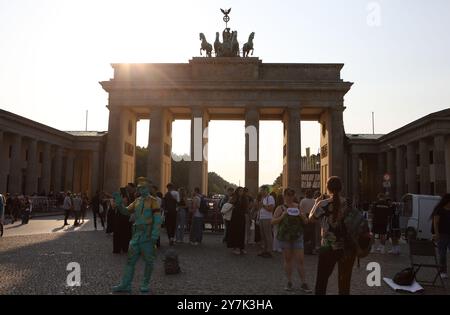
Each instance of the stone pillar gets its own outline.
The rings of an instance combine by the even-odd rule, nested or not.
[[[54,182],[53,180],[54,185],[53,189],[55,193],[62,191],[62,162],[63,148],[59,146],[56,147],[55,156],[54,177]]]
[[[380,152],[377,156],[377,173],[378,175],[376,179],[377,183],[376,182],[376,187],[378,187],[379,192],[384,192],[384,189],[382,185],[383,183],[383,177],[387,169],[386,162],[386,155],[384,152]]]
[[[433,153],[434,161],[434,186],[436,195],[440,195],[445,194],[447,189],[446,184],[446,173],[445,152],[446,148],[445,147],[445,135],[438,135],[434,137],[434,155]]]
[[[450,193],[450,167],[448,167],[450,164],[450,136],[447,136],[446,140],[445,151],[445,163],[447,167],[446,168],[446,179],[447,193]]]
[[[162,161],[163,151],[163,109],[159,108],[151,109],[150,115],[149,128],[148,145],[149,151],[147,163],[147,176],[150,181],[158,187],[160,191],[164,191],[165,187],[161,187],[162,181],[162,175],[163,165]]]
[[[152,108],[150,113],[149,142],[148,144],[149,150],[147,165],[147,176],[163,193],[165,190],[168,183],[171,179],[171,147],[172,143],[171,139],[172,125],[172,115],[168,110],[159,108]]]
[[[38,159],[37,144],[37,140],[31,139],[29,143],[28,152],[28,158],[26,180],[26,194],[31,195],[36,192],[38,193],[37,189],[38,185]]]
[[[423,139],[419,141],[420,167],[420,193],[423,194],[429,195],[431,193],[430,188],[430,157],[428,144],[426,140]]]
[[[351,176],[352,190],[351,195],[353,198],[357,198],[359,201],[360,193],[359,170],[359,163],[360,159],[359,154],[355,153],[351,153]]]
[[[246,131],[245,154],[245,185],[249,190],[250,196],[256,196],[258,192],[259,184],[259,111],[255,108],[251,108],[246,111],[245,122]]]
[[[4,138],[5,136],[3,131],[0,131],[0,191],[3,195],[6,191],[7,189],[7,175],[8,173],[6,159],[8,158],[8,154],[9,150],[7,146],[5,144]]]
[[[395,164],[396,184],[396,197],[397,201],[400,201],[402,197],[405,193],[405,167],[406,169],[405,162],[405,151],[404,147],[400,146],[396,148],[396,160]]]
[[[73,151],[69,151],[67,155],[66,166],[65,177],[65,181],[64,186],[66,192],[68,190],[73,191],[73,183],[74,167],[74,163],[75,155]]]
[[[107,139],[106,150],[105,167],[104,190],[109,193],[118,191],[121,185],[122,175],[122,159],[124,152],[123,136],[122,131],[123,127],[122,120],[122,112],[120,108],[110,107]]]
[[[389,190],[389,198],[394,199],[396,195],[396,187],[397,183],[396,174],[395,164],[396,162],[395,151],[394,149],[390,149],[387,153],[387,172],[390,176],[390,182],[391,186]]]
[[[301,192],[301,130],[300,126],[301,122],[300,112],[300,108],[288,108],[285,112],[283,120],[284,122],[284,142],[283,179],[283,186],[284,188],[288,187],[295,190],[299,195]]]
[[[407,146],[407,173],[406,177],[407,177],[406,181],[408,186],[407,188],[407,192],[413,194],[417,193],[417,163],[416,148],[416,144],[414,143],[409,143]]]
[[[95,194],[99,189],[99,151],[95,150],[91,152],[91,158],[90,162],[91,170],[90,174],[91,174],[90,182],[91,182],[90,188],[90,192],[91,196],[94,196]]]
[[[51,155],[51,145],[48,143],[44,143],[43,150],[42,172],[42,188],[45,192],[47,195],[50,191],[51,179],[51,164],[52,160]]]
[[[203,195],[208,193],[207,145],[208,144],[207,133],[209,118],[208,112],[201,108],[192,108],[191,125],[191,152],[190,156],[191,158],[189,176],[189,187],[192,192],[195,187],[199,187]]]
[[[344,107],[340,108],[334,108],[329,110],[330,114],[331,132],[329,135],[330,139],[329,143],[332,144],[329,146],[330,162],[330,167],[329,176],[339,176],[342,180],[344,177],[344,136],[343,113]]]
[[[9,184],[9,192],[13,194],[16,193],[22,194],[22,169],[23,165],[22,152],[22,136],[16,134],[12,135],[12,148],[10,162],[10,169],[9,173],[10,177]]]

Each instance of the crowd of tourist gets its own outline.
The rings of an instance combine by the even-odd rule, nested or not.
[[[399,207],[384,194],[379,194],[377,200],[368,206],[361,206],[354,200],[350,200],[342,196],[342,181],[337,177],[330,177],[327,182],[327,194],[321,194],[317,191],[307,190],[302,198],[296,191],[288,188],[279,193],[269,191],[269,186],[262,186],[256,196],[252,196],[246,187],[228,188],[222,198],[213,202],[211,206],[210,200],[196,187],[191,194],[183,187],[178,188],[172,183],[167,185],[167,193],[163,194],[156,186],[151,186],[150,193],[156,200],[161,211],[170,247],[185,242],[185,235],[189,234],[189,244],[196,247],[202,243],[205,225],[210,210],[219,211],[223,219],[224,236],[223,242],[233,255],[246,255],[248,246],[254,244],[260,248],[257,255],[262,258],[271,259],[277,251],[282,253],[284,269],[287,281],[286,290],[293,290],[293,272],[298,272],[303,292],[312,292],[305,276],[304,254],[318,254],[318,261],[315,288],[315,294],[325,294],[329,277],[338,264],[339,294],[349,294],[352,270],[357,254],[357,249],[348,245],[349,233],[344,222],[349,208],[359,208],[366,218],[371,215],[371,233],[379,239],[372,247],[372,252],[386,253],[387,240],[391,239],[391,250],[387,253],[396,255],[400,253],[399,241],[401,236]],[[93,223],[96,230],[98,218],[106,234],[113,234],[113,254],[127,253],[132,233],[133,215],[129,216],[121,214],[112,201],[112,196],[98,191],[91,199],[85,194],[67,192],[58,197],[64,211],[64,226],[68,225],[68,218],[73,215],[75,227],[84,224],[88,209],[92,212]],[[438,245],[442,277],[447,278],[446,256],[450,243],[450,195],[446,194],[436,207],[431,217],[434,237]],[[24,221],[32,210],[32,203],[30,197],[6,194],[0,196],[0,222],[4,221],[4,213],[9,214],[13,223],[21,217]],[[125,206],[130,205],[139,196],[135,185],[131,183],[119,190]],[[160,247],[159,239],[156,247]]]

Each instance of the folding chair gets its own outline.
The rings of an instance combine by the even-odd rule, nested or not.
[[[409,244],[410,256],[411,265],[414,271],[416,281],[424,285],[446,288],[443,280],[440,275],[440,265],[439,265],[436,253],[436,247],[433,241],[429,240],[409,240]],[[436,274],[433,281],[424,281],[417,279],[417,274],[421,268],[428,268],[436,270]],[[428,258],[431,263],[420,263],[413,257],[426,257]],[[440,279],[442,286],[435,285],[438,278]],[[431,262],[432,258],[434,259],[434,263]]]

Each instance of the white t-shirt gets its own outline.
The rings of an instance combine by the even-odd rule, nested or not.
[[[300,201],[299,207],[302,212],[308,215],[314,206],[315,204],[315,199],[311,198],[305,198]]]
[[[174,199],[178,202],[180,202],[180,197],[178,191],[174,190],[170,192],[172,193],[171,194]]]
[[[260,219],[272,219],[273,213],[273,212],[268,211],[262,207],[260,210]],[[262,203],[266,206],[271,205],[275,206],[275,201],[274,199],[270,194],[262,199]]]

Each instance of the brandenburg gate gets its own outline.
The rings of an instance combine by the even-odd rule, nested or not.
[[[207,151],[207,138],[202,135],[210,120],[245,120],[245,127],[252,126],[256,129],[256,139],[246,135],[245,184],[253,194],[258,190],[259,164],[258,159],[259,143],[264,140],[259,138],[259,120],[280,120],[284,123],[283,174],[283,186],[292,188],[299,192],[301,188],[301,121],[318,121],[321,125],[320,139],[321,151],[321,174],[322,190],[327,177],[333,175],[344,177],[344,128],[343,124],[344,96],[353,84],[342,80],[340,72],[344,64],[320,64],[264,63],[258,57],[248,57],[249,49],[253,49],[254,32],[250,35],[249,42],[244,45],[241,58],[239,48],[233,52],[238,32],[230,33],[227,27],[223,33],[223,42],[218,42],[218,33],[214,45],[215,57],[211,56],[212,47],[201,33],[202,47],[206,52],[206,57],[195,57],[187,63],[157,64],[112,64],[115,76],[108,81],[101,82],[103,89],[109,93],[109,121],[105,162],[104,190],[109,192],[116,191],[142,174],[135,174],[136,122],[141,119],[150,119],[149,136],[148,178],[163,191],[171,178],[172,122],[177,119],[191,119],[191,158],[188,190],[197,187],[207,194],[207,161],[195,151],[197,142]],[[194,128],[194,122],[200,122],[202,128]],[[252,152],[256,152],[256,159],[249,158]]]

